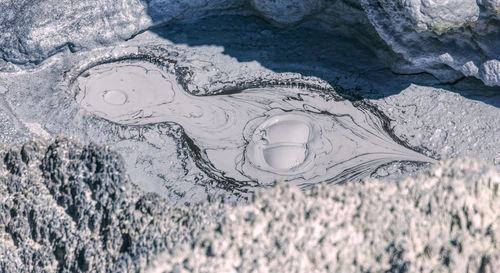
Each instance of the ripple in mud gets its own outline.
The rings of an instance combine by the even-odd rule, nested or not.
[[[392,136],[382,115],[363,103],[326,97],[318,92],[312,92],[304,89],[283,87],[250,88],[238,93],[212,96],[194,96],[184,91],[175,74],[149,62],[138,60],[124,60],[95,65],[79,75],[74,84],[76,101],[86,110],[104,119],[121,125],[136,126],[158,123],[173,122],[182,126],[185,132],[184,139],[189,145],[191,154],[199,167],[212,178],[225,181],[235,186],[256,183],[266,185],[279,181],[287,181],[304,186],[326,181],[336,183],[368,176],[381,166],[396,161],[432,162],[433,160],[406,147]]]

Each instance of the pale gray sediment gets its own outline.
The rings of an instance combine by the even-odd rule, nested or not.
[[[493,167],[474,160],[460,159],[442,162],[423,172],[416,178],[393,183],[375,180],[337,185],[320,185],[304,192],[292,187],[280,186],[264,190],[246,205],[232,205],[215,198],[197,205],[174,207],[156,194],[142,192],[128,179],[119,156],[108,148],[97,145],[82,145],[72,139],[60,138],[51,144],[40,141],[30,141],[20,148],[1,146],[0,151],[0,236],[0,272],[138,272],[149,268],[149,272],[291,272],[295,271],[308,272],[494,272],[500,265],[500,226],[499,198],[500,177]]]
[[[72,85],[75,95],[75,99],[82,108],[93,114],[116,124],[134,126],[171,122],[180,124],[191,142],[191,150],[199,151],[195,157],[200,168],[219,181],[229,179],[235,188],[248,186],[250,182],[255,185],[271,185],[276,182],[289,182],[305,187],[321,182],[336,183],[356,180],[370,175],[383,165],[397,161],[409,161],[431,163],[435,160],[413,150],[392,135],[383,114],[368,106],[366,102],[354,102],[344,99],[332,89],[326,94],[309,88],[277,87],[248,88],[234,93],[215,96],[194,96],[183,89],[182,79],[177,79],[175,71],[168,71],[166,67],[143,60],[128,60],[124,57],[117,61],[111,60],[102,64],[98,64],[80,73]]]

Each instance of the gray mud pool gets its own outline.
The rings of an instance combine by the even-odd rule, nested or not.
[[[17,65],[18,72],[2,72],[2,108],[0,114],[4,117],[2,142],[12,144],[21,143],[32,137],[51,139],[59,135],[74,136],[84,142],[95,142],[109,145],[123,157],[130,177],[145,191],[157,192],[174,203],[196,203],[213,194],[221,194],[244,202],[256,190],[280,183],[288,183],[304,188],[323,182],[335,184],[372,177],[383,177],[392,180],[414,175],[420,170],[440,159],[468,155],[497,164],[500,160],[499,149],[499,97],[497,87],[486,87],[477,80],[465,79],[454,84],[446,84],[429,74],[396,74],[366,46],[333,30],[312,28],[309,24],[293,28],[276,28],[255,17],[224,15],[153,28],[114,45],[97,47],[90,50],[62,50],[34,67]]]
[[[492,0],[409,1],[405,0],[73,0],[0,1],[0,272],[383,272],[387,273],[440,272],[500,272],[500,1]]]
[[[266,87],[242,89],[230,94],[196,96],[189,94],[177,80],[174,71],[168,71],[166,67],[145,61],[122,59],[118,62],[109,62],[91,67],[80,74],[74,84],[75,100],[84,110],[113,123],[128,126],[139,126],[151,124],[176,123],[182,127],[189,151],[198,167],[210,177],[226,183],[225,187],[236,189],[249,186],[268,185],[278,182],[289,182],[303,186],[322,182],[339,183],[369,176],[382,166],[395,161],[430,162],[434,160],[409,148],[390,131],[387,119],[382,113],[362,102],[352,102],[337,95],[334,90],[314,90],[306,86],[302,88],[286,87]]]

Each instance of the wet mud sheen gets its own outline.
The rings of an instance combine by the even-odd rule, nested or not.
[[[394,136],[390,130],[385,116],[364,101],[351,101],[338,96],[333,89],[326,92],[301,83],[293,87],[262,83],[260,88],[258,82],[244,86],[235,84],[232,92],[206,96],[196,96],[186,91],[181,75],[171,63],[163,63],[134,55],[103,61],[87,66],[76,74],[71,81],[72,94],[79,105],[87,111],[101,118],[123,126],[143,126],[162,123],[180,125],[184,131],[182,138],[199,168],[212,178],[221,181],[229,188],[269,185],[279,182],[290,182],[305,187],[321,182],[336,183],[359,179],[370,175],[380,167],[395,161],[430,162],[434,160],[416,151]]]

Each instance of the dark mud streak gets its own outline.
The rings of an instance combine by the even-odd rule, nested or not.
[[[208,157],[204,151],[198,147],[192,139],[188,135],[183,132],[182,137],[182,142],[186,144],[189,149],[189,153],[197,167],[201,170],[208,176],[215,181],[218,187],[230,192],[236,195],[236,196],[246,198],[245,194],[250,192],[252,187],[257,187],[258,183],[255,181],[239,181],[230,177],[226,177],[224,173],[215,168],[212,163],[208,159]]]
[[[200,95],[193,94],[188,88],[188,79],[192,75],[188,67],[179,67],[175,52],[170,52],[163,48],[159,47],[154,48],[139,48],[138,53],[127,53],[122,56],[116,57],[105,57],[91,63],[67,72],[65,74],[69,84],[71,94],[75,97],[78,90],[76,80],[88,70],[99,65],[125,61],[147,61],[157,66],[162,70],[172,71],[175,73],[177,80],[187,94],[200,97],[207,96],[215,96],[230,95],[242,93],[245,89],[267,87],[298,88],[306,90],[304,91],[320,94],[322,98],[338,101],[349,100],[359,111],[365,111],[380,120],[382,126],[381,130],[388,134],[395,143],[418,153],[428,155],[432,158],[437,158],[436,154],[421,147],[412,147],[406,142],[396,137],[391,127],[391,120],[375,106],[359,96],[343,89],[311,84],[300,79],[267,80],[259,78],[251,81],[239,82],[227,82],[225,87],[214,92],[214,94]],[[181,146],[188,148],[189,154],[198,168],[202,170],[208,177],[216,181],[220,188],[239,194],[238,191],[243,194],[249,191],[245,188],[258,186],[257,181],[251,179],[247,181],[239,181],[226,175],[213,166],[204,150],[197,145],[195,141],[186,134],[183,129],[181,135],[174,137],[182,142]],[[326,181],[333,181],[337,178],[343,178],[348,179],[350,176],[346,174],[346,170],[335,178]],[[320,115],[336,116],[326,111],[317,111]],[[289,100],[302,101],[301,94]],[[182,128],[180,124],[173,122],[160,122],[168,124],[176,124]],[[305,113],[312,112],[305,109],[297,111]],[[136,127],[133,125],[127,125],[127,127]]]

